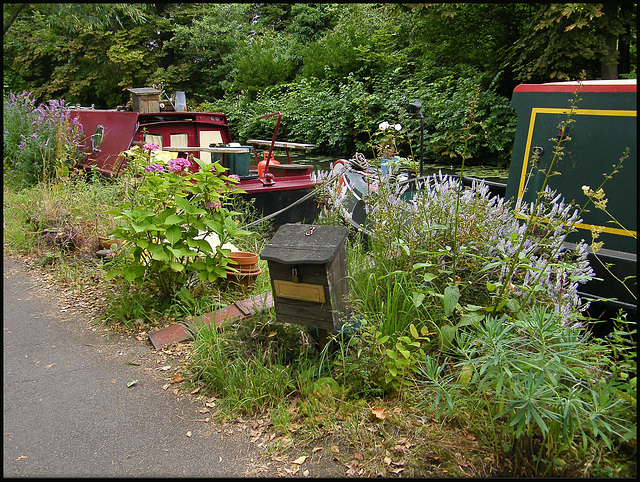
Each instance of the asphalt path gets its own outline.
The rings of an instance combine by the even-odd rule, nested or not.
[[[166,379],[154,375],[158,370],[149,364],[149,347],[130,337],[108,336],[100,329],[93,331],[77,315],[65,316],[60,313],[55,302],[28,271],[22,261],[4,258],[3,385],[3,477],[24,476],[49,477],[183,476],[236,477],[267,474],[255,469],[261,464],[259,450],[250,441],[250,430],[241,424],[217,424],[206,420],[207,414],[202,412],[203,403],[197,404],[166,389]],[[308,476],[322,476],[316,467]]]

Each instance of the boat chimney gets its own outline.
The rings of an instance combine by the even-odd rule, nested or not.
[[[178,112],[184,112],[186,109],[186,101],[185,92],[183,91],[176,91],[175,98],[175,111]]]

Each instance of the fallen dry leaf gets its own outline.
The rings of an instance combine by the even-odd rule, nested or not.
[[[295,464],[300,465],[305,462],[308,457],[306,456],[302,456],[292,462],[292,464]]]
[[[164,365],[166,366],[159,367],[158,370],[165,371],[169,370],[173,367],[170,365]]]
[[[197,393],[200,392],[200,391],[202,387],[201,386],[197,387],[189,393],[192,395]]]
[[[300,469],[298,465],[294,465],[289,469],[285,468],[284,470],[289,474],[291,475],[295,475],[299,470]]]
[[[362,461],[363,459],[363,457],[361,453],[358,452],[354,454],[354,458],[358,461]]]
[[[340,452],[339,447],[336,445],[332,445],[331,447],[331,451],[336,454],[339,454]]]
[[[20,456],[16,459],[14,460],[17,461],[18,461],[22,459],[26,459],[28,457],[26,456],[22,455]]]
[[[392,460],[391,459],[391,458],[387,456],[383,459],[385,464],[388,465],[390,465]]]
[[[56,363],[52,363],[50,364],[46,366],[45,365],[45,369],[48,369],[54,366],[55,364]]]
[[[274,331],[272,331],[268,333],[267,338],[270,338],[276,335],[276,332]]]
[[[191,437],[192,436],[192,432],[191,431],[187,431],[186,435],[187,437]]]
[[[179,373],[176,373],[171,376],[170,381],[171,384],[179,383],[185,380],[183,375]]]
[[[303,476],[306,477],[310,476],[309,475],[309,470],[307,469],[306,468],[303,472]]]
[[[386,407],[374,407],[371,411],[376,417],[377,418],[381,420],[385,420],[386,416]]]
[[[166,391],[169,388],[170,384],[171,383],[168,383],[164,385],[163,384],[162,389]]]
[[[127,383],[127,387],[129,388],[137,384],[138,382],[137,378],[136,380],[133,380]]]
[[[211,402],[205,402],[205,406],[210,408],[214,408],[216,405],[217,404],[213,401],[209,401]]]
[[[323,449],[323,447],[315,447],[312,449],[312,453],[318,452],[319,451]]]

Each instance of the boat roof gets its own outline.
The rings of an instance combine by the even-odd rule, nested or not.
[[[582,84],[581,92],[636,92],[637,88],[637,79],[602,79],[600,80],[568,81],[560,82],[552,82],[540,84],[522,84],[515,87],[514,92],[574,92],[579,85]]]

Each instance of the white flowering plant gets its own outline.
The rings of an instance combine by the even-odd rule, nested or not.
[[[111,234],[114,238],[125,242],[126,251],[107,274],[107,279],[118,277],[138,285],[148,283],[161,298],[168,298],[178,291],[193,275],[205,282],[214,282],[225,277],[230,261],[230,250],[222,247],[235,238],[249,235],[250,231],[239,229],[234,217],[242,214],[229,209],[229,196],[244,192],[236,186],[240,183],[238,176],[225,174],[226,169],[217,162],[207,163],[198,159],[175,158],[166,162],[158,151],[158,145],[148,143],[143,146],[127,153],[129,160],[127,181],[128,200],[110,212],[119,224]],[[214,246],[206,240],[213,234],[220,243]]]

